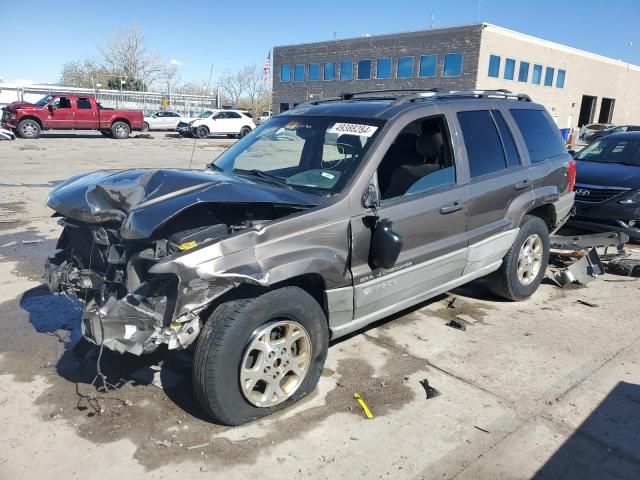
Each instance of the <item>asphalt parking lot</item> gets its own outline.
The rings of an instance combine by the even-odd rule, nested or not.
[[[104,353],[103,368],[120,387],[101,402],[90,384],[95,375],[95,356],[80,363],[70,349],[79,337],[78,313],[67,298],[50,296],[42,283],[42,263],[53,250],[60,228],[44,203],[52,185],[73,175],[103,168],[160,167],[201,168],[234,141],[214,138],[196,141],[153,131],[152,137],[116,141],[90,132],[81,134],[46,134],[40,139],[0,143],[0,479],[83,478],[184,478],[191,475],[203,478],[374,478],[509,479],[513,478],[640,479],[640,336],[638,306],[640,279],[605,275],[583,287],[561,289],[546,281],[530,300],[512,304],[492,296],[480,281],[438,297],[332,345],[318,390],[294,408],[242,427],[228,428],[207,423],[191,395],[189,354],[171,352],[140,358]],[[352,394],[359,392],[375,415],[367,420]],[[465,332],[445,324],[460,314],[469,322]],[[459,298],[459,308],[448,308],[453,296]],[[633,256],[640,259],[640,246],[631,246]],[[162,381],[164,388],[153,385],[154,374]]]

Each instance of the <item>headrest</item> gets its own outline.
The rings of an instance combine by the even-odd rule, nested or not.
[[[362,144],[359,136],[353,135],[344,134],[339,136],[336,143],[337,148],[339,153],[345,155],[351,155],[355,156],[360,154],[362,150]]]
[[[393,145],[395,150],[405,151],[409,151],[407,150],[413,151],[416,147],[417,135],[412,133],[401,133],[396,139]]]
[[[422,156],[429,158],[430,157],[438,157],[441,152],[441,148],[443,144],[443,138],[441,132],[436,132],[429,134],[424,134],[418,137],[416,143],[416,149],[418,153]]]

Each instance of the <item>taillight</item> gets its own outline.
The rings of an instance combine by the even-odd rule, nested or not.
[[[576,161],[572,159],[569,163],[568,168],[568,191],[571,192],[574,190],[576,182]]]

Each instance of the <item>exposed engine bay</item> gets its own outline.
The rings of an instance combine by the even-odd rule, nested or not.
[[[214,258],[222,253],[214,250],[195,260],[188,255],[222,239],[249,233],[249,239],[240,242],[251,245],[250,235],[259,235],[265,224],[310,207],[308,195],[294,190],[272,189],[215,173],[169,170],[136,170],[118,173],[101,172],[71,179],[55,188],[47,202],[55,211],[63,230],[57,244],[58,252],[45,264],[50,291],[75,296],[85,304],[82,322],[82,335],[94,343],[119,352],[128,352],[138,355],[154,351],[162,343],[171,348],[186,348],[198,337],[202,324],[199,314],[212,300],[241,282],[264,283],[258,268],[251,270],[252,259],[246,259],[246,271],[235,271],[215,266]]]

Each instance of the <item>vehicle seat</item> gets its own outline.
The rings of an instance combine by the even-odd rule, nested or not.
[[[423,177],[440,169],[442,160],[443,142],[442,136],[440,132],[434,132],[430,134],[423,134],[417,138],[415,148],[418,154],[419,162],[411,164],[405,164],[396,168],[391,177],[388,188],[384,191],[383,198],[391,198],[403,195],[408,191],[410,187]]]
[[[401,133],[390,147],[378,168],[378,181],[381,192],[385,192],[390,183],[391,177],[395,169],[404,164],[417,164],[421,162],[421,158],[416,149],[416,143],[418,136],[413,133]]]
[[[363,146],[359,136],[343,134],[344,135],[339,136],[336,142],[336,146],[340,154],[345,156],[358,157],[362,150]]]

